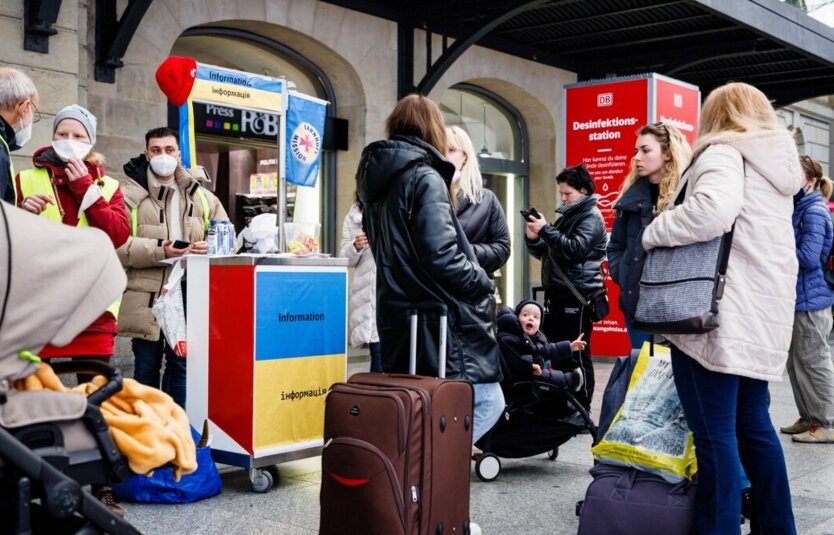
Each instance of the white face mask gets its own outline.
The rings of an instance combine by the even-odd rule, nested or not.
[[[15,144],[19,147],[23,146],[31,139],[32,133],[32,122],[26,126],[21,128],[15,135]]]
[[[150,161],[151,168],[156,175],[163,178],[169,177],[173,175],[177,167],[178,163],[177,159],[171,156],[165,154],[153,157]]]
[[[462,175],[460,170],[456,170],[452,178],[452,182],[454,183],[459,181]]]
[[[19,147],[21,147],[27,143],[31,139],[32,133],[32,129],[34,121],[34,110],[32,110],[32,120],[30,120],[29,125],[23,126],[24,121],[22,117],[20,123],[21,127],[19,131],[16,132],[15,137],[15,144]]]
[[[64,140],[56,140],[52,142],[52,146],[55,152],[61,160],[67,162],[72,159],[82,159],[88,155],[91,151],[93,146],[89,143],[85,143],[80,141],[62,139]]]

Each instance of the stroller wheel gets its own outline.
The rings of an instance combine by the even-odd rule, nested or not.
[[[501,467],[500,459],[496,456],[485,452],[477,461],[475,467],[476,474],[483,482],[490,482],[496,479],[500,473]]]
[[[268,471],[259,469],[254,477],[250,476],[251,490],[257,493],[266,493],[272,488],[274,480],[272,474]]]
[[[556,447],[555,448],[549,451],[547,455],[548,455],[548,457],[551,461],[555,461],[558,457],[559,453],[559,449],[560,448]]]

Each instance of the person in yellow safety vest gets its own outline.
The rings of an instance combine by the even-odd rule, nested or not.
[[[88,110],[76,105],[70,105],[58,112],[53,123],[53,141],[51,146],[39,149],[33,156],[34,167],[20,172],[15,179],[18,206],[32,213],[56,222],[79,227],[91,226],[102,230],[109,236],[114,248],[121,246],[128,238],[130,230],[129,220],[118,181],[104,174],[103,157],[92,150],[96,139],[96,118]],[[46,346],[39,355],[43,358],[60,357],[79,357],[94,358],[108,361],[113,354],[118,306],[117,302],[65,347]],[[88,380],[90,376],[80,376],[79,380]]]
[[[151,308],[167,281],[173,267],[163,260],[190,254],[207,254],[206,235],[210,220],[227,221],[228,217],[221,203],[213,193],[201,185],[196,174],[183,167],[176,130],[163,127],[150,130],[145,136],[147,150],[124,165],[124,171],[128,178],[122,184],[131,219],[132,235],[117,252],[128,277],[127,289],[123,296],[119,319],[119,335],[131,337],[135,365],[134,378],[142,384],[162,389],[184,408],[186,399],[186,359],[176,355],[161,334]],[[186,247],[175,247],[177,241],[188,242]],[[165,362],[164,374],[160,378],[163,358]],[[185,305],[185,284],[181,286]]]
[[[32,125],[40,120],[40,114],[37,109],[39,102],[39,95],[32,81],[27,75],[15,69],[6,67],[0,69],[0,199],[12,204],[16,203],[15,190],[13,180],[15,175],[10,153],[20,148],[31,138],[32,130]]]

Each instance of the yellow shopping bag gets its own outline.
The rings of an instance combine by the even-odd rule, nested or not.
[[[624,403],[615,416],[603,439],[591,449],[596,459],[610,463],[637,468],[660,476],[670,482],[675,483],[691,478],[697,470],[692,434],[688,427],[674,382],[669,349],[655,344],[654,356],[650,356],[650,345],[647,341],[642,348],[629,383]]]

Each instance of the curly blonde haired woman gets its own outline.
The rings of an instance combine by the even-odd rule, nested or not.
[[[614,206],[616,214],[607,251],[611,278],[620,288],[619,305],[623,313],[632,348],[640,348],[648,338],[648,334],[632,328],[631,321],[638,294],[638,285],[645,256],[641,242],[643,232],[655,215],[666,208],[691,157],[691,149],[685,137],[672,125],[658,122],[644,126],[638,131],[630,172],[622,186],[619,197]]]

